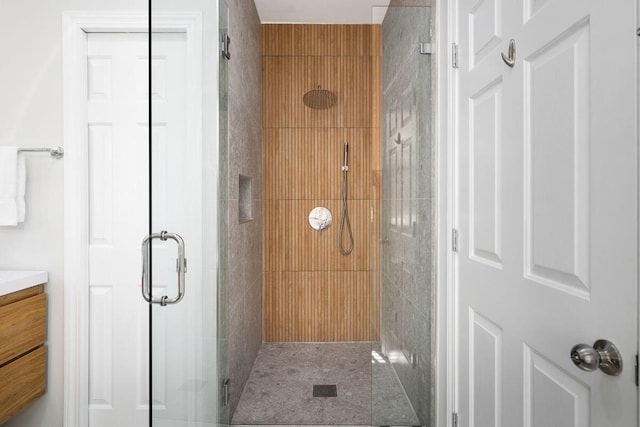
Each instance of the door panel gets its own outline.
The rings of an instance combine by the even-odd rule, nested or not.
[[[590,142],[589,23],[583,20],[525,58],[524,62],[525,108],[524,126],[525,158],[525,277],[530,280],[585,299],[590,298],[589,275],[589,246]],[[548,105],[553,96],[553,106]]]
[[[88,92],[90,211],[90,426],[145,425],[149,422],[150,392],[154,413],[177,419],[186,417],[187,408],[184,397],[190,387],[186,379],[187,351],[195,355],[194,343],[186,332],[196,325],[198,311],[192,306],[198,299],[200,276],[199,204],[192,201],[198,197],[199,169],[193,157],[197,155],[197,147],[188,145],[186,125],[186,39],[184,33],[168,33],[153,35],[152,91],[149,95],[148,34],[101,33],[88,35]],[[140,293],[141,243],[149,227],[149,96],[153,102],[153,113],[151,163],[153,228],[179,230],[190,245],[188,252],[193,264],[189,276],[194,283],[183,305],[153,312],[153,377],[149,376],[149,310]],[[174,242],[154,240],[153,245],[153,294],[173,296],[177,291],[176,259],[177,253]],[[190,304],[194,314],[190,319],[187,315]]]
[[[463,426],[624,426],[637,425],[637,397],[633,365],[637,347],[638,192],[637,177],[635,4],[619,0],[605,3],[558,0],[513,2],[461,0],[459,4],[460,51],[458,208],[460,247],[458,256],[459,410]],[[620,377],[610,377],[599,371],[589,373],[579,370],[568,357],[575,343],[591,344],[600,337],[613,341],[622,352],[624,367]],[[507,52],[510,38],[517,41],[515,67],[507,67],[500,54]]]
[[[484,263],[498,269],[502,269],[502,187],[501,161],[502,147],[501,133],[503,96],[502,91],[502,78],[495,80],[471,97],[469,110],[470,116],[470,145],[469,149],[470,169],[470,237],[471,258],[478,262]]]
[[[470,371],[469,389],[473,398],[470,402],[470,413],[472,417],[473,425],[482,426],[493,426],[500,425],[502,400],[502,365],[501,361],[502,349],[502,328],[470,309],[469,315],[470,345],[469,367]]]
[[[524,402],[524,427],[544,427],[552,425],[557,425],[571,427],[580,427],[597,424],[590,424],[590,391],[588,386],[561,369],[556,364],[525,345],[524,352],[525,357]]]
[[[140,59],[148,47],[146,34],[113,34],[89,34],[87,48],[89,175],[89,216],[90,230],[89,253],[90,264],[89,387],[89,418],[91,426],[105,426],[133,424],[143,426],[148,418],[148,400],[146,373],[148,354],[146,350],[148,325],[145,305],[140,296],[140,237],[148,227],[147,191],[148,185],[146,122],[146,95],[138,89],[147,81],[145,68]]]
[[[469,12],[469,58],[470,68],[474,68],[498,46],[502,40],[502,29],[503,25],[502,20],[502,0],[481,0],[476,3]]]

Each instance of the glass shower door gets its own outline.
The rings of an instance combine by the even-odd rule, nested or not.
[[[397,6],[388,8],[382,26],[382,94],[382,138],[383,186],[381,208],[380,241],[380,299],[381,309],[379,346],[373,349],[373,423],[377,425],[433,425],[435,421],[434,397],[435,365],[435,273],[436,257],[434,232],[435,204],[434,177],[435,163],[432,127],[433,117],[432,91],[431,20],[431,8],[419,6]]]
[[[142,244],[143,262],[142,296],[149,304],[149,391],[151,405],[150,426],[212,426],[216,420],[215,400],[218,392],[216,382],[216,345],[215,322],[217,250],[216,243],[215,160],[213,127],[203,120],[206,108],[213,103],[216,93],[210,86],[216,74],[210,57],[217,44],[203,28],[217,28],[217,10],[211,5],[195,1],[153,1],[151,13],[151,58],[149,64],[149,125],[150,229]]]

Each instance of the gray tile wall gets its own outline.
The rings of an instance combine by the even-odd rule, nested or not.
[[[262,311],[263,232],[262,115],[262,27],[253,1],[241,0],[226,0],[229,10],[229,32],[231,39],[231,60],[222,65],[221,82],[228,82],[228,86],[222,89],[221,118],[227,118],[227,144],[221,147],[220,153],[221,229],[221,287],[219,313],[219,322],[221,353],[227,357],[219,360],[221,372],[231,378],[231,397],[228,414],[222,414],[221,421],[232,416],[263,340]],[[253,220],[241,223],[239,219],[239,175],[252,178]],[[221,130],[225,128],[225,123],[221,123]],[[227,98],[223,96],[227,88]]]
[[[422,425],[431,425],[434,419],[433,406],[434,339],[435,230],[434,212],[435,192],[434,184],[435,160],[432,132],[431,57],[419,54],[419,43],[430,41],[430,25],[431,7],[417,7],[430,5],[430,0],[393,0],[383,23],[383,132],[382,137],[383,167],[382,237],[389,242],[381,247],[382,289],[381,338],[383,352],[389,357]]]

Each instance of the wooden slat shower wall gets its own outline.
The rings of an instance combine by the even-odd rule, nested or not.
[[[381,25],[263,25],[263,99],[265,234],[264,333],[266,342],[292,342],[361,341],[378,340],[380,312],[379,247],[379,215],[381,188],[380,118],[382,83],[382,60]],[[349,142],[349,200],[350,216],[355,239],[355,248],[351,256],[342,256],[337,248],[342,206],[342,177],[343,145]],[[314,110],[305,106],[302,100],[305,93],[320,86],[337,94],[337,105],[327,110]],[[308,214],[315,206],[325,206],[333,213],[334,225],[323,233],[314,232],[308,225]]]

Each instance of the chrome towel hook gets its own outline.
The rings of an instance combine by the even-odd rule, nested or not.
[[[511,39],[509,43],[508,56],[507,55],[506,57],[504,53],[501,53],[502,58],[505,63],[511,68],[513,68],[515,64],[516,58],[516,43],[514,39]]]

